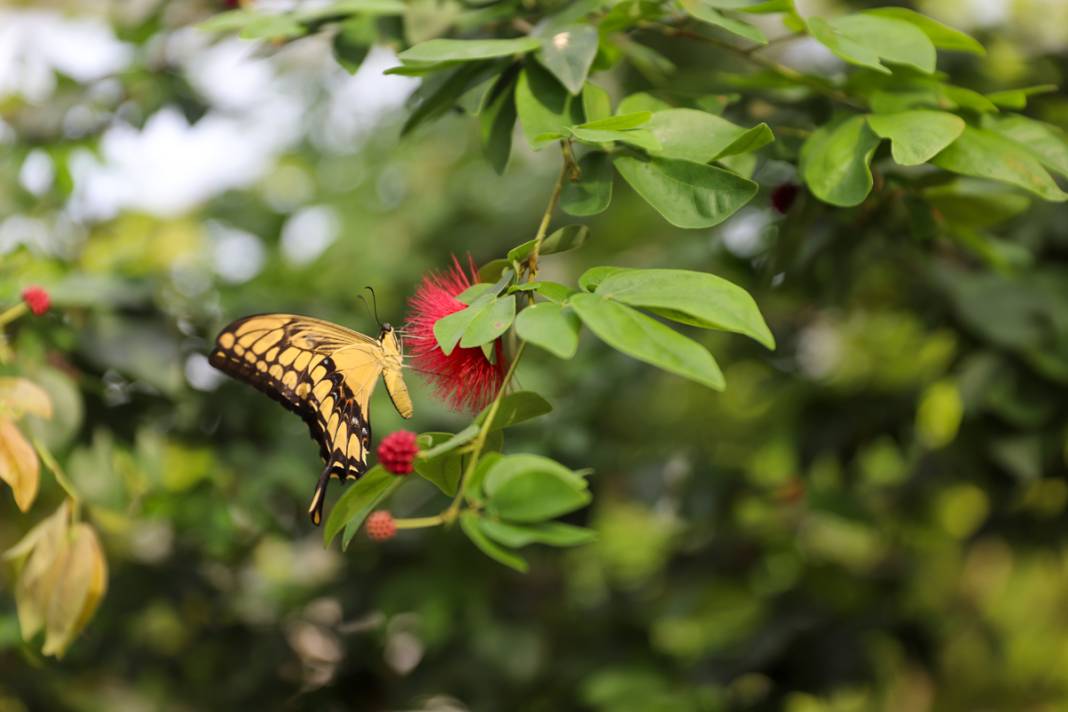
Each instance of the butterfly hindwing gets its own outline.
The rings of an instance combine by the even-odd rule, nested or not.
[[[327,322],[293,315],[269,314],[249,317],[235,321],[220,332],[209,360],[216,368],[259,389],[303,417],[319,447],[325,466],[310,507],[313,522],[319,523],[326,485],[330,476],[341,479],[358,478],[365,470],[371,435],[369,416],[369,399],[382,368],[381,346],[378,341]]]

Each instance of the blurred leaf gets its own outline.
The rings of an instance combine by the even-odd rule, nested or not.
[[[485,476],[483,487],[490,510],[504,519],[519,522],[540,522],[575,510],[587,505],[591,499],[584,480],[553,460],[536,455],[519,454],[505,456],[498,460]]]
[[[611,160],[608,154],[595,150],[583,157],[578,164],[581,174],[579,180],[566,182],[560,201],[562,211],[575,216],[590,216],[599,214],[607,209],[612,199],[613,170]]]
[[[513,287],[513,291],[534,291],[551,301],[562,304],[572,294],[577,291],[565,285],[554,282],[546,281],[536,281],[518,284]]]
[[[963,402],[959,391],[953,381],[943,380],[933,384],[926,389],[921,398],[916,417],[916,429],[919,439],[928,447],[934,449],[944,447],[953,441],[957,435],[963,416]]]
[[[1061,202],[1068,199],[1068,195],[1061,190],[1035,157],[1018,143],[990,131],[968,126],[957,140],[933,159],[934,164],[946,170],[966,175],[1000,181],[1021,187],[1050,201]]]
[[[1026,108],[1028,102],[1028,98],[1033,95],[1054,92],[1058,90],[1057,85],[1051,84],[1044,84],[1035,86],[990,93],[985,97],[998,107],[1020,110]]]
[[[706,273],[684,270],[656,269],[637,269],[617,272],[604,278],[596,288],[597,295],[633,306],[647,308],[664,317],[683,323],[704,328],[720,329],[749,336],[770,349],[775,349],[775,341],[751,295],[743,289],[720,277]]]
[[[576,95],[582,91],[598,48],[599,38],[596,28],[589,25],[575,25],[553,31],[552,35],[543,38],[541,47],[535,56],[539,62],[555,76],[571,94]]]
[[[528,64],[520,74],[515,94],[516,110],[525,135],[533,148],[538,149],[545,141],[537,138],[545,134],[563,134],[567,128],[582,122],[582,108],[581,101],[570,95],[564,87],[548,72],[536,65]]]
[[[589,129],[574,127],[569,130],[574,138],[584,143],[599,147],[603,144],[615,142],[620,142],[635,146],[651,152],[660,149],[660,144],[649,130],[641,129],[619,130]]]
[[[608,118],[612,115],[611,101],[607,91],[600,87],[587,81],[582,91],[582,103],[585,117],[587,121],[595,121]]]
[[[620,102],[616,113],[625,114],[640,112],[647,112],[654,114],[673,108],[670,104],[645,92],[638,92],[627,96]]]
[[[402,135],[407,134],[423,123],[436,118],[453,108],[470,88],[484,81],[501,69],[499,65],[488,62],[474,62],[462,64],[448,74],[431,81],[425,81],[412,97],[416,103],[401,131]]]
[[[40,465],[37,455],[32,446],[25,438],[10,418],[0,416],[0,478],[11,487],[15,501],[19,509],[24,512],[29,510],[37,495],[40,477]]]
[[[670,223],[678,227],[689,228],[711,227],[723,221],[751,200],[757,192],[756,184],[721,168],[683,161],[655,158],[649,159],[620,155],[614,158],[614,165],[629,185]]]
[[[324,546],[328,546],[341,530],[346,530],[341,543],[344,549],[372,510],[404,481],[403,477],[393,475],[377,464],[370,469],[361,477],[347,486],[343,494],[336,502],[330,512],[323,530]]]
[[[70,544],[70,505],[65,500],[54,513],[31,529],[19,544],[5,554],[5,558],[15,558],[22,559],[15,585],[15,595],[20,629],[24,640],[28,641],[46,627],[53,594],[65,568]]]
[[[333,38],[332,45],[335,58],[342,67],[351,74],[355,73],[360,67],[377,38],[374,22],[368,17],[352,17],[341,24]]]
[[[516,80],[513,74],[504,74],[498,81],[492,90],[491,97],[484,111],[480,112],[480,117],[484,154],[497,173],[503,175],[510,156],[515,123],[517,118],[514,97]]]
[[[943,112],[919,110],[898,113],[871,115],[867,117],[870,128],[881,138],[890,139],[893,158],[900,165],[918,165],[928,161],[959,137],[965,128],[964,120],[953,114]]]
[[[419,437],[427,439],[420,443],[421,450],[415,462],[421,459],[432,459],[456,449],[474,440],[478,432],[477,424],[473,424],[454,434],[436,432],[424,433]]]
[[[48,393],[38,385],[24,378],[0,378],[0,412],[5,412],[12,418],[17,420],[27,413],[46,419],[52,418],[52,404]]]
[[[454,435],[440,432],[422,433],[419,438],[422,450],[414,462],[414,468],[417,474],[434,484],[447,496],[454,496],[465,465],[463,456],[454,452],[458,448],[475,439],[479,428],[473,424]]]
[[[864,116],[854,116],[840,122],[819,128],[808,137],[802,147],[800,159],[800,171],[811,191],[824,202],[843,207],[858,205],[865,199],[871,190],[873,182],[869,164],[880,140],[869,128]]]
[[[479,515],[469,511],[461,514],[460,519],[461,528],[470,540],[485,554],[496,561],[522,573],[526,573],[529,567],[526,561],[519,556],[501,547],[488,538],[482,531],[479,525]]]
[[[595,291],[599,284],[610,276],[627,271],[628,268],[609,266],[597,266],[588,269],[580,276],[578,282],[580,287],[586,291]]]
[[[288,14],[269,14],[257,13],[243,24],[240,29],[239,36],[243,39],[249,40],[258,39],[290,39],[307,35],[307,30],[303,24]]]
[[[964,33],[941,23],[927,16],[903,7],[883,7],[864,11],[866,14],[908,22],[923,32],[937,48],[965,52],[980,55],[986,55],[984,47],[975,39]]]
[[[556,303],[546,302],[532,305],[521,311],[516,320],[516,332],[519,337],[548,351],[559,358],[571,359],[577,351],[579,330],[581,325],[577,315]]]
[[[964,178],[927,189],[923,193],[926,202],[940,213],[945,220],[950,223],[979,228],[996,225],[1024,212],[1031,205],[1031,201],[1027,196],[1012,192],[1006,192],[999,184],[983,181]]]
[[[1057,127],[1019,115],[983,116],[983,128],[1012,140],[1047,168],[1068,178],[1068,135]]]
[[[707,386],[715,390],[723,390],[725,385],[722,373],[711,354],[701,345],[638,311],[595,294],[580,293],[572,296],[569,302],[587,327],[608,345],[632,357]]]
[[[580,248],[585,242],[589,234],[589,227],[585,225],[568,225],[558,229],[543,239],[539,254],[544,255],[560,253]],[[536,241],[530,240],[510,250],[507,254],[507,261],[512,262],[523,262],[531,255]]]
[[[95,532],[87,523],[77,523],[72,527],[66,556],[63,565],[57,574],[48,608],[45,626],[45,639],[42,651],[45,655],[62,656],[77,634],[84,628],[95,612],[105,592],[107,584],[107,569],[106,560]]]
[[[535,543],[564,547],[586,544],[596,539],[596,533],[591,530],[559,522],[543,522],[535,524],[518,524],[482,518],[479,522],[482,532],[492,539],[510,548],[518,548]]]

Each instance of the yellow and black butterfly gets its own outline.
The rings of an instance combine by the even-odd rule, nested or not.
[[[291,314],[263,314],[238,319],[224,328],[217,337],[209,360],[212,365],[227,374],[252,385],[302,416],[320,447],[320,454],[325,464],[309,508],[313,524],[320,524],[326,489],[330,476],[343,481],[361,476],[367,469],[366,459],[371,440],[369,406],[371,394],[381,373],[393,404],[404,418],[412,417],[412,403],[402,376],[402,347],[395,331],[389,324],[384,324],[377,339],[319,319]]]

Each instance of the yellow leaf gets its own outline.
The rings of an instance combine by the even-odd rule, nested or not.
[[[73,527],[68,551],[62,570],[55,583],[45,623],[46,636],[42,652],[46,655],[62,656],[76,635],[82,630],[97,608],[106,588],[107,575],[105,558],[94,530],[88,524],[78,523]]]
[[[7,552],[6,556],[10,558],[25,557],[25,562],[19,571],[15,589],[15,597],[21,633],[24,640],[29,640],[44,627],[55,583],[64,566],[69,547],[69,531],[70,511],[68,502],[64,502],[53,514],[29,531],[20,543]]]
[[[36,452],[15,425],[9,418],[0,417],[0,479],[6,482],[12,489],[16,503],[21,511],[27,511],[36,497],[39,483],[40,467]]]
[[[15,419],[25,414],[30,414],[45,418],[51,418],[53,413],[51,400],[47,392],[39,386],[28,380],[20,378],[0,378],[0,407],[8,409]]]

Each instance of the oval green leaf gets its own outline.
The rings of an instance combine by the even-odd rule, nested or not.
[[[868,115],[868,124],[876,135],[890,140],[892,156],[898,164],[907,166],[924,164],[958,138],[965,128],[965,121],[956,115],[945,112],[925,110],[914,110],[887,114]]]
[[[841,122],[823,127],[812,133],[802,146],[800,160],[800,168],[802,176],[814,195],[825,202],[842,207],[850,207],[863,202],[873,186],[870,161],[880,141],[879,137],[871,131],[864,116],[854,116]]]
[[[554,302],[543,302],[531,306],[521,311],[516,319],[516,331],[519,337],[548,351],[559,358],[571,359],[577,351],[580,322],[575,313]]]

